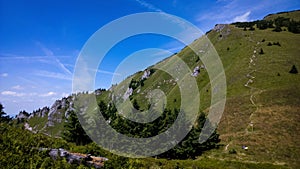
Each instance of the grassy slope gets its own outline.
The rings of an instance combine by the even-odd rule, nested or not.
[[[218,128],[222,142],[224,145],[222,149],[210,152],[207,156],[218,159],[237,160],[259,162],[269,162],[281,164],[287,164],[292,167],[299,166],[298,160],[300,152],[300,148],[297,143],[300,138],[300,129],[298,124],[300,117],[300,88],[299,84],[300,80],[300,76],[288,73],[293,64],[300,69],[299,46],[300,35],[291,33],[286,31],[280,32],[274,32],[270,29],[264,30],[246,31],[236,28],[232,25],[228,25],[220,32],[213,31],[208,34],[209,38],[214,45],[223,63],[226,74],[227,82],[227,99],[226,108]],[[172,78],[166,74],[158,71],[145,81],[145,87],[139,87],[135,92],[140,88],[140,93],[134,96],[144,109],[145,107],[145,93],[151,89],[160,88],[168,95],[169,107],[174,107],[178,106],[179,95],[178,88],[167,81]],[[207,73],[203,70],[197,78],[197,81],[200,88],[202,105],[200,111],[208,112],[208,106],[210,102],[210,88]],[[194,55],[189,48],[185,48],[178,54],[192,69],[197,65],[201,65],[201,63],[196,63]],[[249,87],[244,86],[249,79],[246,75],[254,70],[251,75],[255,77]],[[229,155],[228,150],[233,149],[237,150],[237,155]],[[279,42],[281,47],[276,45],[266,46],[270,42]],[[249,146],[249,150],[245,151],[241,149],[242,144]],[[134,74],[134,79],[139,79],[143,73]],[[257,54],[261,48],[265,51],[263,55]],[[250,58],[252,58],[254,65],[249,66]],[[230,30],[230,34],[226,36],[227,29]],[[250,124],[251,122],[253,125],[253,132]],[[226,151],[225,145],[228,145]],[[223,33],[222,37],[218,36]],[[250,97],[253,102],[251,104]],[[255,58],[252,57],[254,53]]]
[[[286,31],[280,32],[274,32],[270,29],[264,30],[246,31],[236,28],[232,25],[228,25],[220,32],[212,31],[207,35],[216,49],[222,61],[225,71],[227,82],[227,99],[225,111],[218,128],[218,133],[220,133],[221,143],[225,146],[218,150],[214,150],[206,153],[199,160],[171,160],[171,161],[148,159],[143,161],[152,165],[156,166],[158,162],[162,163],[167,168],[176,164],[187,166],[191,168],[196,165],[205,168],[222,168],[229,165],[233,168],[270,168],[271,164],[259,164],[265,162],[282,165],[287,165],[295,168],[300,167],[298,160],[300,155],[300,146],[297,144],[300,139],[299,115],[300,109],[300,74],[295,75],[288,73],[293,64],[300,70],[299,43],[300,35],[291,33]],[[137,100],[142,109],[145,110],[148,103],[147,93],[152,90],[158,88],[164,91],[167,96],[167,108],[180,107],[180,94],[179,89],[174,80],[167,74],[157,70],[150,78],[145,81],[143,87],[138,87],[134,92],[133,98]],[[201,72],[196,79],[199,87],[201,98],[201,106],[199,111],[208,112],[209,108],[211,91],[207,72],[201,68]],[[189,65],[192,71],[194,67],[202,64],[201,61],[196,62],[195,54],[187,47],[177,54]],[[102,100],[108,103],[111,99],[111,92],[107,91],[97,97],[98,101]],[[255,77],[248,87],[244,86],[249,79],[246,75],[251,72],[251,76]],[[284,13],[279,15],[299,18],[299,12],[291,14]],[[139,80],[143,74],[142,71],[132,75],[133,79]],[[281,47],[275,45],[267,46],[268,42],[279,42]],[[241,149],[242,144],[249,146],[249,150],[245,151]],[[235,149],[238,154],[229,154],[230,149]],[[266,19],[274,19],[278,15],[269,15]],[[258,52],[262,48],[265,54],[259,56]],[[124,82],[113,88],[123,88]],[[194,44],[201,43],[201,40],[196,40]],[[171,61],[171,57],[161,62]],[[253,60],[252,64],[249,68],[250,58]],[[253,130],[249,124],[253,123]],[[265,42],[261,42],[264,38]]]
[[[231,35],[225,40],[215,40],[216,33],[211,33],[210,36],[218,51],[226,68],[226,72],[228,87],[228,94],[227,105],[220,124],[218,130],[221,135],[222,143],[228,145],[227,150],[234,148],[239,153],[233,157],[226,154],[227,152],[222,150],[223,152],[217,151],[214,155],[224,158],[257,161],[268,161],[276,163],[287,163],[293,166],[299,166],[298,162],[300,150],[296,140],[300,140],[300,129],[298,124],[300,117],[299,113],[300,107],[300,101],[299,97],[300,91],[300,76],[288,73],[294,63],[299,69],[300,65],[300,60],[299,55],[300,51],[299,46],[300,35],[287,32],[283,32],[277,33],[270,30],[243,31],[231,26]],[[245,75],[253,70],[256,71],[250,75],[255,77],[250,85],[253,88],[248,88],[244,86],[248,79]],[[255,49],[258,52],[261,47],[264,51],[264,55],[255,54],[256,58],[252,60],[254,64],[249,69],[249,63]],[[268,42],[280,42],[281,46],[267,46]],[[249,150],[244,152],[241,148],[242,144],[249,146]],[[230,59],[231,65],[226,64],[228,57],[235,57]],[[253,122],[253,133],[252,128],[248,123]],[[254,101],[254,105],[251,103],[250,98]],[[261,42],[264,38],[266,42]],[[229,51],[224,50],[229,47]]]
[[[267,20],[273,20],[277,18],[278,17],[292,18],[292,19],[296,21],[300,21],[300,12],[299,12],[300,10],[295,10],[297,11],[289,12],[282,12],[275,14],[271,14],[265,17],[264,19]]]
[[[231,34],[220,37],[221,33],[213,31],[207,35],[214,45],[223,63],[227,80],[227,101],[225,111],[218,128],[220,135],[222,144],[227,145],[227,150],[222,149],[213,151],[206,154],[206,156],[214,159],[246,161],[255,162],[270,162],[276,164],[286,164],[292,167],[299,166],[298,162],[300,151],[297,141],[300,140],[300,129],[298,124],[300,117],[300,98],[298,97],[300,93],[300,76],[288,73],[294,63],[299,70],[300,66],[300,59],[298,55],[300,52],[299,45],[300,35],[287,32],[274,32],[270,29],[264,30],[246,31],[236,28],[232,25],[228,25],[223,30],[225,33],[229,28]],[[146,93],[152,89],[159,88],[166,92],[168,96],[168,107],[178,107],[180,102],[179,91],[178,86],[172,84],[175,81],[169,82],[172,77],[157,70],[150,78],[145,81],[145,86],[135,89],[133,98],[137,99],[142,108],[145,109],[147,101],[145,98]],[[201,94],[201,111],[207,112],[210,101],[210,92],[209,79],[206,71],[202,71],[197,79]],[[201,65],[201,63],[196,63],[194,56],[189,48],[185,48],[177,55],[187,62],[191,69],[197,65]],[[248,79],[246,74],[254,70],[256,71],[250,75],[255,77],[250,88],[244,86]],[[279,42],[281,47],[275,45],[271,46],[267,46],[268,42]],[[249,66],[250,59],[253,54],[257,57],[253,58],[255,65]],[[139,80],[143,73],[137,73],[132,77]],[[241,149],[242,144],[249,146],[249,150],[245,151]],[[235,149],[238,153],[232,155],[227,152],[231,149]],[[264,51],[263,55],[258,54],[261,47]],[[253,132],[251,126],[248,125],[251,121],[253,124]],[[102,96],[108,97],[108,93]],[[140,89],[139,95],[136,92]],[[252,98],[254,105],[250,100]],[[265,42],[261,41],[265,38]]]

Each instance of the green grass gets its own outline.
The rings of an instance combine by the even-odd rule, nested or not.
[[[142,159],[131,159],[130,162],[136,164],[134,165],[139,167],[137,168],[150,168],[157,169],[155,168],[168,169],[180,168],[189,169],[249,169],[247,168],[256,169],[283,169],[288,168],[287,166],[277,165],[272,164],[268,163],[243,162],[239,161],[233,161],[225,160],[213,159],[205,157],[194,160],[176,160],[156,159],[152,158]]]
[[[273,32],[272,29],[260,30],[255,27],[255,31],[245,31],[232,25],[226,25],[224,29],[220,32],[212,31],[207,35],[220,57],[225,71],[227,87],[227,98],[225,110],[217,130],[220,135],[221,143],[224,147],[206,153],[205,156],[211,158],[206,158],[202,157],[196,160],[159,160],[151,159],[130,160],[134,163],[135,160],[142,163],[144,167],[151,166],[151,168],[173,168],[175,167],[194,168],[286,168],[286,166],[293,168],[299,168],[300,150],[299,144],[300,136],[299,116],[300,108],[300,74],[289,74],[290,69],[294,64],[300,72],[300,59],[299,55],[300,51],[300,34],[294,34],[287,31],[277,32]],[[155,89],[159,89],[163,91],[167,97],[167,103],[166,107],[171,109],[180,107],[181,95],[178,86],[173,84],[175,79],[160,70],[156,70],[148,79],[144,81],[144,86],[140,86],[134,90],[132,100],[136,99],[142,110],[146,110],[149,103],[149,98],[145,98],[148,92]],[[195,79],[198,85],[200,94],[200,104],[199,112],[203,112],[208,113],[210,107],[211,89],[210,80],[206,70],[201,69],[201,72]],[[200,61],[196,62],[197,58],[194,52],[188,47],[186,47],[177,54],[188,66],[192,71],[195,67],[204,64]],[[300,11],[289,13],[285,13],[274,15],[269,15],[265,19],[274,19],[279,16],[291,18],[295,20],[300,20]],[[108,104],[111,100],[112,96],[112,91],[106,91],[96,98],[98,102],[101,100]],[[254,70],[256,71],[252,73],[254,83],[250,84],[253,88],[251,89],[244,86],[248,79],[245,75]],[[190,44],[198,49],[205,46],[204,36]],[[47,120],[42,118],[40,125],[37,119],[32,119],[28,122],[33,126],[41,127]],[[168,62],[172,66],[175,56],[171,56],[157,64],[156,66]],[[135,80],[140,80],[143,73],[142,71],[130,76]],[[113,87],[115,90],[123,88],[126,92],[125,81]],[[250,59],[254,53],[254,49],[257,51],[254,61],[255,65],[249,66]],[[61,126],[49,128],[49,132],[56,133]],[[249,150],[245,151],[241,149],[242,144],[249,146]],[[279,42],[281,46],[274,45],[268,46],[267,43]],[[229,149],[235,149],[238,154],[229,154]],[[254,124],[253,131],[249,126],[250,121]],[[264,54],[257,54],[262,47]],[[255,103],[255,105],[251,104],[250,97]],[[203,56],[201,57],[209,57],[208,53]],[[226,145],[228,145],[228,150],[224,150]],[[272,164],[285,164],[285,166],[279,165]],[[154,68],[155,65],[148,68]]]
[[[203,168],[222,168],[225,166],[231,166],[228,168],[268,168],[272,166],[271,164],[263,164],[259,167],[252,163],[243,163],[244,160],[253,161],[257,163],[263,162],[276,163],[283,163],[293,167],[300,166],[296,159],[299,159],[300,150],[297,145],[297,140],[299,140],[300,131],[298,123],[300,119],[298,113],[300,102],[299,96],[300,88],[300,76],[288,73],[293,64],[300,70],[299,45],[300,35],[291,33],[286,31],[280,32],[273,32],[272,29],[249,31],[244,31],[232,25],[227,25],[221,32],[211,31],[208,35],[208,37],[214,45],[222,61],[226,75],[227,87],[227,101],[224,113],[218,128],[218,132],[220,133],[221,143],[225,145],[230,144],[229,149],[233,148],[238,151],[238,155],[232,155],[222,149],[215,152],[211,152],[211,157],[219,157],[214,162],[216,166],[201,161],[182,161],[183,164],[192,167],[192,163],[203,164]],[[161,89],[167,96],[167,108],[180,107],[180,91],[177,85],[168,82],[173,78],[169,75],[158,70],[144,82],[144,86],[138,87],[134,92],[132,99],[136,99],[142,110],[145,110],[149,102],[146,96],[148,92],[154,89]],[[202,70],[198,77],[196,77],[201,97],[201,105],[199,112],[203,111],[208,113],[210,102],[211,92],[209,78],[206,70]],[[195,54],[188,46],[180,52],[177,55],[185,61],[192,71],[195,66],[203,64],[200,62],[196,62]],[[243,85],[248,81],[246,74],[255,69],[256,71],[251,75],[255,76],[254,83],[250,85],[255,88],[251,90]],[[257,53],[254,61],[256,65],[249,68],[249,62],[255,49]],[[251,149],[246,153],[241,150],[241,145],[248,145]],[[144,72],[140,72],[132,76],[134,80],[139,80]],[[201,38],[195,41],[192,45],[201,46],[202,40]],[[177,161],[166,161],[166,166],[173,166]],[[266,46],[270,42],[279,42],[281,47],[276,45]],[[254,101],[258,107],[252,105],[249,99],[252,94]],[[254,132],[248,126],[251,121],[254,123]],[[98,100],[107,98],[108,93],[98,98]],[[263,55],[258,54],[261,47],[264,51]],[[125,84],[122,82],[115,88],[120,88]],[[223,34],[229,30],[230,33],[220,37],[220,34]],[[172,56],[161,63],[168,61],[172,61]],[[229,161],[219,161],[226,158]],[[279,135],[285,133],[282,137]],[[265,42],[261,42],[264,38]]]
[[[33,117],[28,120],[28,124],[31,126],[34,126],[33,130],[35,130],[39,131],[43,129],[43,128],[46,124],[48,120],[47,121],[48,117],[46,116],[44,117]]]
[[[265,17],[264,19],[267,20],[273,20],[277,18],[277,17],[281,17],[290,18],[296,21],[300,21],[300,14],[299,10],[295,10],[297,11],[289,12],[284,12],[275,14],[271,14]]]

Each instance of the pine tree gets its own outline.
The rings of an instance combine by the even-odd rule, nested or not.
[[[87,144],[91,142],[91,140],[87,135],[81,125],[75,112],[73,111],[69,111],[69,116],[67,120],[64,125],[64,128],[63,137],[66,141],[73,142],[77,145],[83,145]]]
[[[298,72],[298,71],[295,65],[294,64],[289,72],[289,73],[293,74],[297,74]]]
[[[140,106],[138,104],[136,99],[134,99],[133,102],[133,107],[137,110],[141,109],[140,108]]]
[[[6,113],[4,111],[4,107],[0,102],[0,122],[6,122],[10,121],[10,117],[6,115]]]
[[[261,47],[259,54],[264,54],[264,52],[262,48]]]

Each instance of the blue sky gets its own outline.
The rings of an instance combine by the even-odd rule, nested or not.
[[[300,4],[298,0],[206,0],[199,1],[191,0],[166,0],[162,1],[154,0],[112,0],[108,1],[94,0],[80,1],[82,0],[68,1],[46,0],[42,1],[38,0],[0,0],[0,102],[5,106],[5,112],[12,116],[17,114],[21,110],[25,110],[29,112],[44,106],[50,106],[56,100],[71,93],[72,89],[72,76],[75,63],[81,49],[90,36],[96,31],[107,23],[123,16],[140,12],[165,12],[185,19],[197,26],[204,32],[209,31],[216,23],[228,23],[236,21],[247,21],[261,19],[267,14],[291,10],[300,9]],[[159,48],[176,52],[184,46],[170,38],[152,35],[145,35],[130,38],[114,47],[102,63],[98,71],[95,84],[96,88],[109,88],[114,70],[123,59],[135,51],[147,48]],[[161,54],[147,64],[151,64],[167,56]],[[129,72],[135,72],[142,68],[131,66]],[[125,73],[122,77],[126,77]]]

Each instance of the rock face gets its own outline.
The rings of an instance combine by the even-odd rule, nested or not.
[[[54,126],[55,123],[61,123],[62,121],[63,116],[62,115],[63,104],[64,102],[64,109],[66,106],[66,99],[61,99],[63,100],[56,100],[54,104],[51,106],[50,111],[48,115],[48,122],[46,123],[46,127],[49,127]]]
[[[200,67],[198,66],[197,65],[194,69],[192,74],[191,75],[195,77],[200,73]]]
[[[56,137],[60,137],[61,136],[61,132],[63,129],[63,124],[68,118],[71,111],[75,111],[74,104],[75,98],[77,94],[73,94],[71,95],[63,98],[59,100],[56,100],[50,108],[48,107],[44,107],[40,109],[35,110],[31,113],[30,114],[24,111],[21,112],[14,118],[20,122],[24,123],[25,128],[33,132],[39,132]],[[101,93],[106,90],[104,89],[99,89],[98,92]],[[132,92],[131,93],[129,92],[131,96]]]
[[[133,92],[133,89],[132,88],[128,88],[125,93],[123,97],[124,101],[125,100],[128,98],[130,97],[128,96],[131,96]]]
[[[149,70],[145,70],[143,76],[142,75],[141,80],[148,79],[150,77],[151,71]]]
[[[16,119],[20,120],[24,120],[29,118],[30,115],[26,112],[24,111],[23,111],[19,112],[19,113],[16,117]]]
[[[214,28],[213,30],[220,33],[219,39],[223,39],[221,38],[228,36],[231,32],[231,31],[228,25],[226,24],[217,24]]]
[[[49,112],[50,109],[48,107],[44,107],[41,109],[39,109],[35,111],[32,111],[34,112],[30,114],[29,119],[35,117],[41,117],[42,118],[47,116]]]
[[[220,32],[221,31],[225,28],[226,24],[216,24],[213,30],[217,31],[215,32]]]
[[[71,153],[61,148],[57,149],[50,149],[49,156],[50,154],[51,158],[55,160],[59,158],[60,157],[62,157],[66,159],[66,161],[72,164],[82,164],[97,168],[100,168],[104,166],[104,162],[108,160],[107,158],[103,157],[98,157],[92,156],[89,154]],[[40,152],[41,151],[49,150],[49,149],[45,148],[39,148]]]
[[[26,130],[33,131],[32,127],[30,127],[28,123],[25,123],[24,126]]]

